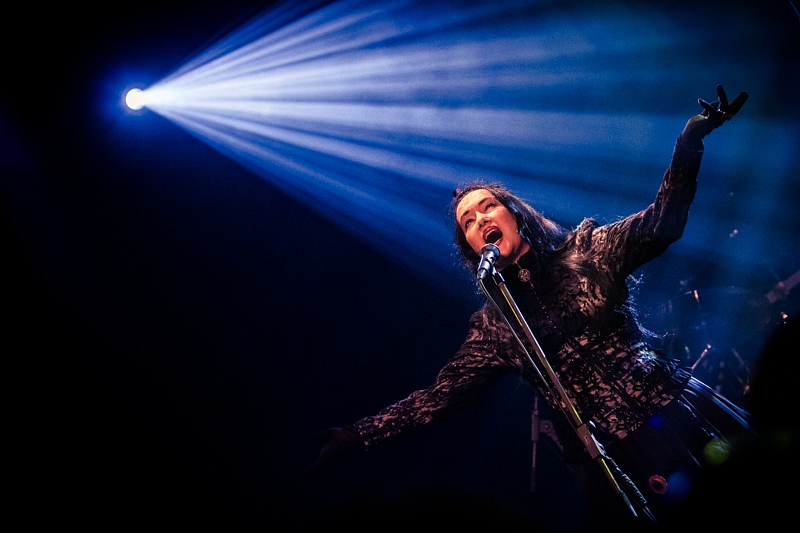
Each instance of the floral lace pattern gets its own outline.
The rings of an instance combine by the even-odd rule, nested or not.
[[[503,271],[501,279],[521,310],[537,342],[584,423],[591,420],[604,434],[621,440],[649,419],[653,413],[679,395],[689,378],[688,371],[649,347],[630,308],[628,277],[643,264],[656,257],[682,235],[696,188],[696,178],[702,154],[682,150],[678,146],[653,203],[642,211],[604,226],[588,218],[570,235],[561,251],[543,269],[531,252]],[[557,409],[564,402],[547,387],[530,363],[538,363],[536,352],[512,314],[497,285],[486,288],[504,315],[490,302],[471,316],[468,334],[460,348],[437,375],[432,385],[353,424],[368,445],[454,412],[472,402],[507,373],[516,372],[537,387],[547,401]],[[516,276],[520,267],[530,271],[530,280],[523,282]]]

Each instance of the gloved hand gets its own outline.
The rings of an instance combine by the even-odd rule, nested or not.
[[[301,479],[306,479],[323,467],[342,454],[347,451],[365,446],[363,439],[353,427],[348,426],[343,428],[330,428],[322,431],[316,436],[319,441],[323,443],[322,449],[316,460],[300,470]]]
[[[747,92],[741,92],[729,103],[722,85],[717,85],[717,92],[719,101],[708,103],[702,99],[698,99],[699,104],[705,109],[700,114],[690,118],[678,139],[678,144],[690,149],[699,151],[703,149],[702,139],[725,122],[737,114],[749,96]]]

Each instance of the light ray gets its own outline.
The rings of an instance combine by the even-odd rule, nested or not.
[[[158,113],[386,253],[439,281],[450,277],[455,264],[444,209],[453,189],[472,178],[503,182],[529,198],[545,214],[570,227],[588,215],[607,221],[642,209],[653,199],[676,138],[700,97],[710,99],[716,82],[731,83],[730,91],[766,89],[741,82],[772,79],[774,65],[760,57],[746,58],[718,53],[711,68],[705,59],[687,53],[729,38],[732,26],[744,47],[764,38],[764,28],[722,16],[699,32],[663,11],[620,7],[553,9],[559,3],[529,0],[499,3],[409,0],[377,1],[346,0],[331,2],[281,4],[267,10],[143,92],[146,108]],[[766,208],[775,198],[774,190],[792,177],[798,158],[787,153],[754,161],[752,150],[735,147],[757,142],[772,146],[799,145],[795,121],[767,122],[742,115],[734,128],[713,134],[726,140],[708,154],[702,175],[741,175],[743,169],[771,181],[753,195],[752,204]],[[701,252],[711,241],[732,230],[717,223],[718,208],[693,209],[691,227],[681,244],[688,253]],[[734,258],[745,263],[764,251],[756,244]],[[793,227],[769,237],[795,242]],[[756,220],[757,231],[767,235],[767,220]],[[691,78],[689,89],[671,91]],[[708,187],[718,196],[724,186]]]

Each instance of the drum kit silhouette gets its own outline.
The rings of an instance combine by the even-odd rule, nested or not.
[[[695,289],[689,288],[689,281],[682,281],[677,295],[655,310],[656,333],[663,333],[662,351],[693,369],[693,375],[742,407],[746,407],[751,377],[760,351],[774,329],[789,319],[790,293],[800,282],[800,269],[764,293],[732,286]]]

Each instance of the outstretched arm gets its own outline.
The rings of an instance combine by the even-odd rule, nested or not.
[[[418,429],[440,418],[453,414],[474,401],[515,366],[510,361],[511,356],[502,347],[508,344],[511,334],[507,328],[499,327],[485,311],[481,310],[473,314],[470,320],[470,328],[467,338],[457,352],[439,372],[430,387],[413,392],[407,397],[385,408],[375,415],[366,417],[347,427],[326,429],[318,436],[323,446],[317,459],[301,471],[301,477],[308,477],[347,452],[356,449],[363,449],[380,441],[414,429]]]
[[[579,232],[577,240],[594,243],[593,247],[606,255],[596,261],[629,275],[642,265],[665,251],[669,245],[681,237],[687,222],[689,210],[694,198],[697,186],[697,177],[704,150],[703,138],[739,112],[748,97],[747,92],[741,92],[729,103],[722,85],[717,85],[718,101],[709,103],[702,99],[697,99],[703,109],[701,113],[690,118],[678,138],[670,165],[665,174],[654,202],[642,211],[596,230],[588,225],[584,227],[584,233]]]

